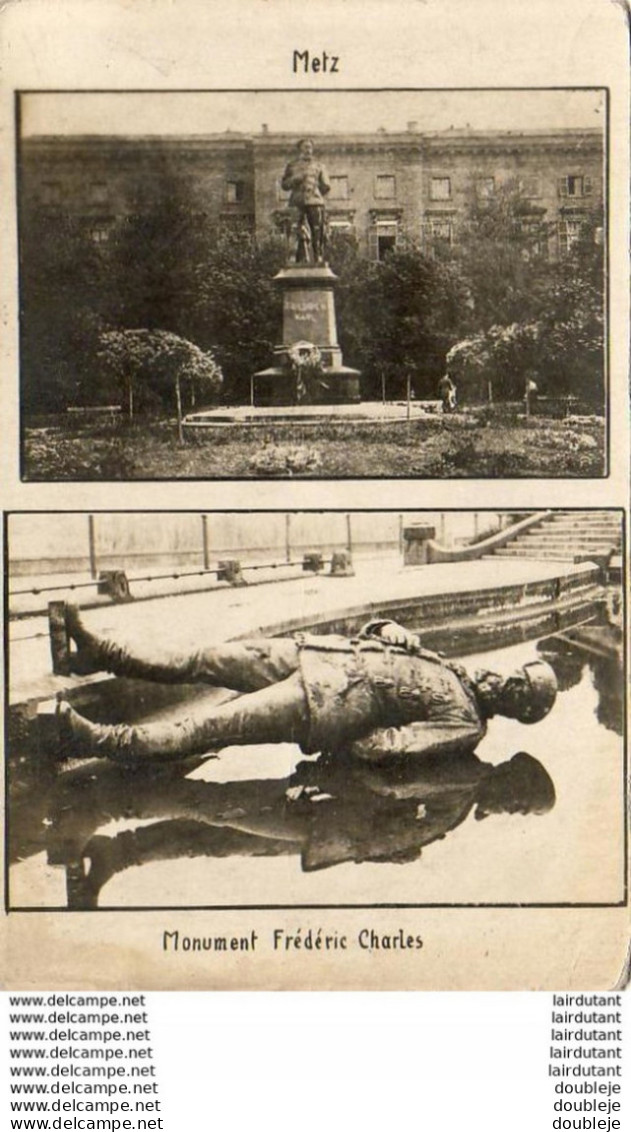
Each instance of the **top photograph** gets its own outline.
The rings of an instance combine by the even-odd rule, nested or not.
[[[97,91],[20,92],[16,100],[19,252],[21,479],[32,482],[136,480],[590,478],[608,475],[607,286],[607,90],[598,88],[476,89],[451,90]]]

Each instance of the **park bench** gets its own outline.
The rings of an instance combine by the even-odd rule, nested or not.
[[[93,420],[106,419],[113,424],[119,420],[122,411],[120,405],[93,405],[95,406],[67,407],[65,412],[72,418],[89,422]]]

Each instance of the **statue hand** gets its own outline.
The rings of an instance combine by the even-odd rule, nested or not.
[[[421,648],[421,641],[419,635],[410,632],[396,622],[388,621],[380,624],[374,633],[383,643],[394,646],[405,648],[409,651],[414,651]]]

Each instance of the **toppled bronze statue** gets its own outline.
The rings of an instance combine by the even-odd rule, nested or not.
[[[53,668],[83,673],[105,670],[120,676],[168,683],[205,683],[242,693],[224,704],[207,706],[177,720],[139,725],[103,725],[90,722],[62,701],[57,706],[62,753],[83,757],[101,756],[131,764],[152,760],[176,760],[234,745],[296,742],[305,753],[345,751],[367,761],[472,752],[486,732],[488,720],[497,713],[531,724],[545,717],[555,703],[557,684],[552,668],[542,660],[534,660],[507,677],[483,670],[470,676],[462,666],[422,647],[419,637],[391,621],[370,621],[356,639],[300,634],[295,637],[229,642],[199,649],[187,655],[160,655],[150,649],[145,655],[127,649],[86,629],[75,606],[51,603]]]

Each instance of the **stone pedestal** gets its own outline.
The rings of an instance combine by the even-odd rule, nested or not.
[[[285,267],[275,277],[274,281],[283,291],[283,316],[282,341],[275,349],[275,365],[255,374],[255,403],[265,405],[289,405],[300,403],[287,350],[298,343],[309,343],[317,347],[321,355],[323,371],[321,377],[310,384],[305,403],[316,404],[354,403],[360,400],[359,371],[343,365],[341,351],[337,339],[334,288],[337,278],[327,264],[313,265],[302,264]]]
[[[354,576],[355,572],[352,561],[352,556],[349,550],[335,552],[332,554],[330,570],[330,575],[334,577],[345,577]]]
[[[435,538],[435,527],[426,525],[414,524],[404,529],[404,566],[424,565],[428,563],[428,543]]]

